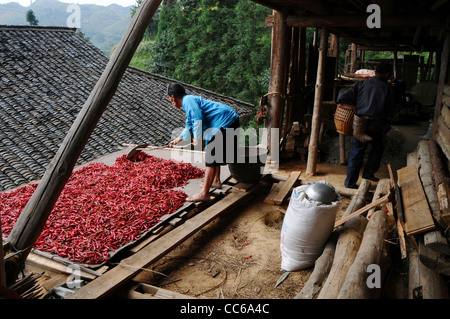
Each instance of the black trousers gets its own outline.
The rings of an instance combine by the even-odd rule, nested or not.
[[[239,141],[239,137],[238,130],[240,126],[239,117],[226,129],[222,129],[215,134],[208,143],[205,148],[205,165],[208,167],[214,167],[224,165],[226,165],[231,162],[236,161],[237,150]],[[227,129],[229,131],[227,134]]]
[[[368,145],[371,144],[371,149],[368,155],[368,159],[364,168],[362,176],[372,176],[379,169],[383,153],[383,138],[384,134],[381,132],[368,132],[366,133],[374,139],[368,143],[362,143],[353,136],[352,139],[349,159],[347,167],[347,177],[345,181],[345,187],[355,187],[358,180],[360,171],[363,165],[364,158]]]

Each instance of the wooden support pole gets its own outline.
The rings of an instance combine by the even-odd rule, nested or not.
[[[314,107],[312,121],[311,133],[310,142],[308,150],[308,156],[306,174],[309,175],[314,175],[316,172],[316,167],[318,155],[318,145],[320,125],[320,111],[323,99],[324,85],[325,66],[327,54],[328,44],[328,30],[326,27],[322,28],[319,52],[319,56],[316,81],[315,92]]]
[[[446,83],[446,79],[448,70],[450,55],[450,32],[448,32],[445,38],[441,55],[440,62],[440,66],[439,79],[437,93],[435,108],[434,118],[433,125],[433,138],[435,141],[438,133],[438,119],[441,112],[442,106],[443,89]]]
[[[283,132],[282,137],[285,138],[292,123],[294,103],[294,96],[296,93],[297,84],[298,79],[297,75],[298,63],[299,38],[299,28],[293,28],[291,34],[290,57],[288,76],[287,82],[286,95],[287,100],[286,103],[286,109],[283,128]]]
[[[23,250],[23,258],[25,259],[42,230],[52,209],[71,174],[74,167],[84,147],[115,92],[121,79],[141,40],[149,23],[162,0],[145,0],[136,12],[128,28],[117,47],[114,51],[105,69],[77,117],[44,175],[33,195],[23,210],[9,236],[8,240],[17,250]]]
[[[299,49],[298,56],[299,54],[298,61],[299,64],[298,69],[298,83],[299,89],[301,89],[305,86],[306,82],[306,28],[301,28],[300,30]]]
[[[346,217],[366,204],[366,197],[368,192],[371,185],[370,181],[366,179],[362,179],[361,183],[356,192],[352,197],[351,201],[349,205],[345,211],[342,216],[342,218]]]
[[[280,146],[272,138],[272,129],[278,129],[278,137],[282,133],[280,130],[282,126],[282,116],[284,108],[287,76],[288,56],[289,50],[286,50],[288,42],[288,29],[286,25],[285,16],[284,12],[273,11],[274,21],[274,26],[272,30],[272,42],[271,65],[271,71],[268,96],[268,111],[266,123],[268,130],[267,144],[268,146],[269,154],[273,154],[272,149]]]
[[[390,197],[391,197],[391,194],[386,194],[386,195],[361,208],[335,222],[334,228],[336,228],[344,224],[350,219],[355,216],[361,215],[362,214],[370,210],[371,209],[388,202]]]
[[[350,73],[353,74],[357,71],[358,66],[357,55],[357,45],[354,43],[352,43],[351,46],[351,64]]]

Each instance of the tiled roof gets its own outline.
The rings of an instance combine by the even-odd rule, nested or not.
[[[75,34],[75,29],[58,27],[0,26],[0,192],[41,178],[60,145],[105,68],[108,58],[98,49]],[[90,138],[80,157],[77,164],[81,164],[121,149],[125,143],[133,144],[146,143],[153,145],[164,145],[169,142],[173,129],[184,127],[185,117],[184,111],[173,108],[166,96],[166,87],[170,79],[129,67],[125,73],[115,94]],[[230,105],[241,115],[253,114],[253,105],[185,84],[188,93],[198,95]]]

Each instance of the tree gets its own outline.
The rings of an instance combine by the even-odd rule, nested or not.
[[[164,1],[161,11],[156,42],[152,52],[151,71],[171,78],[250,102],[256,102],[267,90],[267,80],[270,61],[271,30],[265,26],[265,17],[270,14],[271,10],[248,0],[231,0],[227,1],[207,0],[184,0],[174,1]]]
[[[26,13],[26,20],[29,24],[29,25],[33,26],[38,25],[39,22],[34,13],[33,10],[29,9]]]

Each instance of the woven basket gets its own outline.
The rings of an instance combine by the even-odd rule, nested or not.
[[[352,135],[352,131],[353,119],[355,112],[355,106],[347,104],[338,104],[334,116],[334,120],[337,132],[342,134],[345,135]]]

